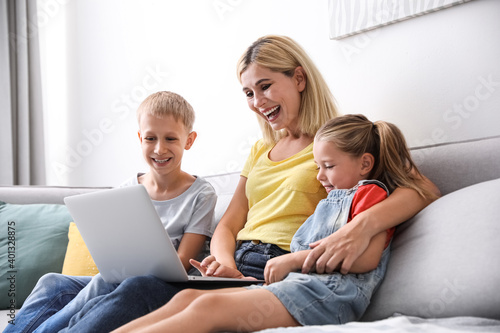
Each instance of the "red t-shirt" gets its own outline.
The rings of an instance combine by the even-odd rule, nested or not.
[[[387,192],[379,186],[374,184],[369,184],[360,186],[354,195],[352,202],[350,211],[348,221],[349,222],[358,214],[387,198]],[[387,230],[387,236],[385,245],[385,249],[388,245],[394,233],[395,229],[394,227]]]

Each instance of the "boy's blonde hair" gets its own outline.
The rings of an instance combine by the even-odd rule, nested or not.
[[[241,84],[241,76],[246,70],[250,64],[256,64],[275,72],[279,72],[289,77],[293,77],[296,67],[302,66],[306,76],[306,86],[304,90],[301,94],[301,103],[299,111],[299,127],[303,134],[313,137],[321,126],[328,120],[337,116],[337,107],[334,98],[321,74],[310,58],[299,44],[289,37],[273,35],[269,35],[260,38],[251,45],[240,58],[237,65],[237,75]],[[285,131],[278,132],[273,130],[266,120],[258,117],[259,124],[263,133],[264,141],[268,144],[273,144],[286,135]]]
[[[374,165],[368,179],[376,179],[386,184],[391,192],[398,187],[403,187],[415,190],[425,199],[435,199],[436,195],[425,189],[422,185],[424,179],[412,159],[404,137],[401,131],[392,123],[381,121],[373,123],[363,115],[344,115],[331,120],[318,130],[314,141],[328,141],[333,143],[342,151],[358,158],[367,152],[374,156]]]
[[[168,91],[161,91],[149,95],[140,105],[137,110],[137,117],[139,124],[142,114],[148,114],[161,119],[167,115],[172,115],[176,121],[181,121],[184,125],[188,133],[192,131],[195,119],[195,114],[191,105],[181,96],[175,93]]]

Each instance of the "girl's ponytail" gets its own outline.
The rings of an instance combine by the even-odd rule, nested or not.
[[[379,162],[372,176],[373,179],[378,179],[384,183],[392,190],[398,187],[410,188],[415,190],[424,198],[430,199],[436,196],[427,190],[422,185],[424,178],[413,161],[407,146],[404,136],[396,125],[383,121],[376,121],[374,125],[375,134],[378,135],[380,144],[379,153]]]

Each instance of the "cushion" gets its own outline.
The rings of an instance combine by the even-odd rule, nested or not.
[[[71,221],[69,228],[68,237],[69,241],[62,269],[62,274],[76,276],[93,276],[97,274],[98,270],[95,263],[80,234],[75,223]]]
[[[15,302],[15,307],[20,308],[38,280],[44,274],[50,272],[61,272],[68,241],[68,228],[72,218],[65,206],[57,204],[36,204],[22,205],[0,202],[0,309],[5,309],[11,307],[11,302]]]
[[[471,316],[500,319],[500,293],[497,289],[500,279],[500,239],[500,178],[467,187],[444,196],[431,204],[410,220],[399,227],[394,238],[388,269],[383,283],[375,294],[363,320],[377,320],[389,317],[395,313],[426,318],[438,317]]]

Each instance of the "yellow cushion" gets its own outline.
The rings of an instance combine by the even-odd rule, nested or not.
[[[79,232],[75,223],[71,221],[69,228],[68,237],[69,241],[62,269],[62,274],[74,276],[93,276],[97,274],[98,270]]]

